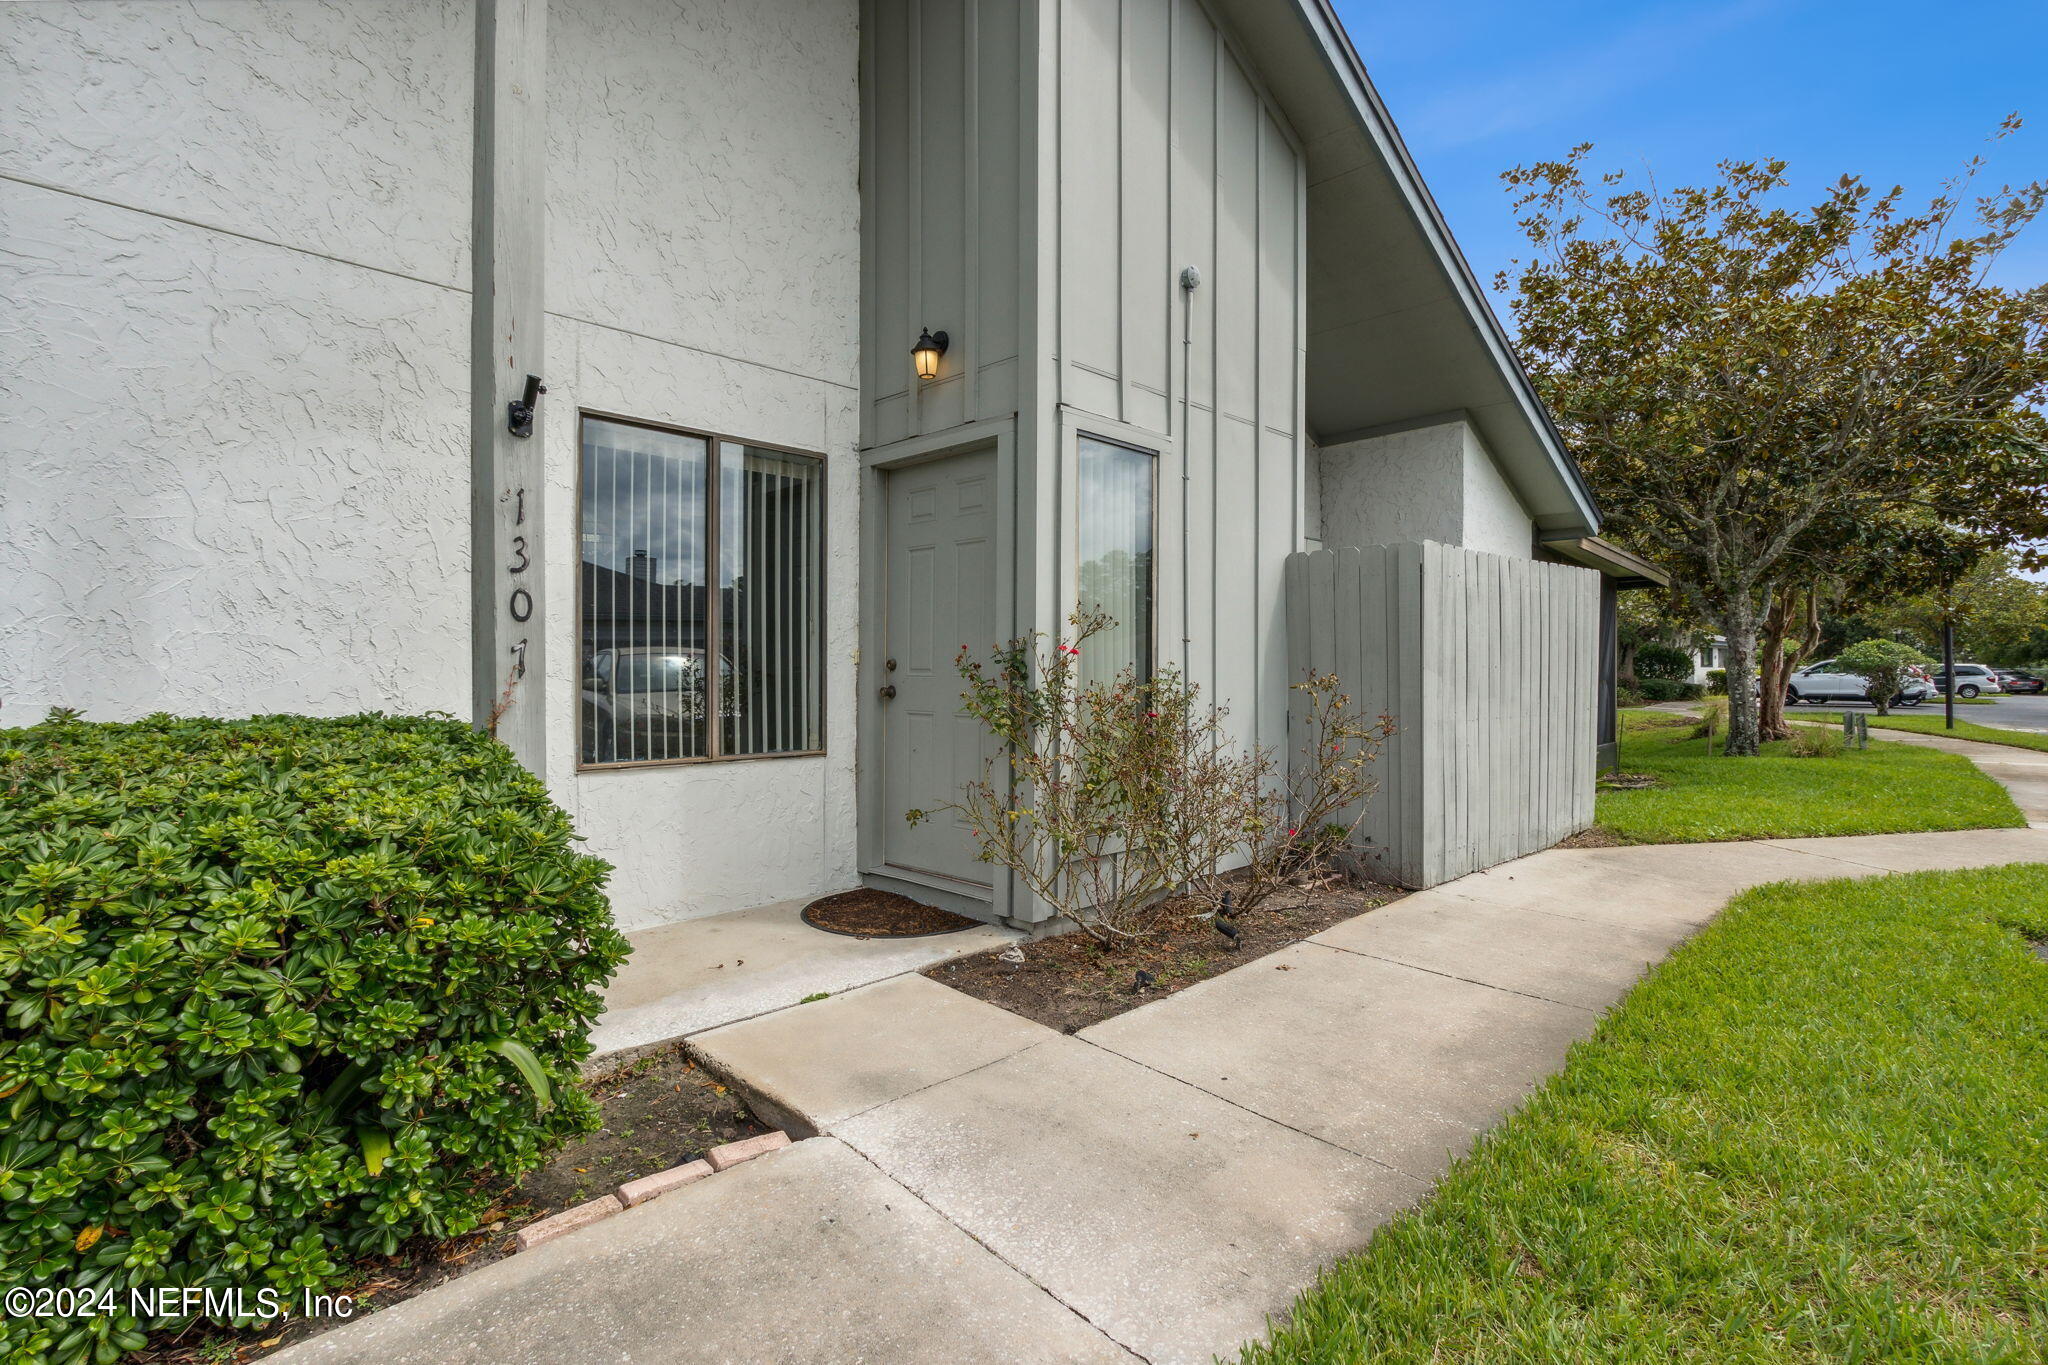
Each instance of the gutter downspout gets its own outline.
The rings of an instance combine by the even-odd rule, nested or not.
[[[1183,355],[1181,395],[1180,460],[1182,466],[1180,528],[1180,588],[1182,600],[1182,667],[1184,678],[1191,667],[1191,594],[1189,590],[1189,516],[1191,507],[1190,412],[1190,392],[1193,297],[1202,280],[1198,268],[1191,263],[1180,272],[1179,280],[1183,302]]]

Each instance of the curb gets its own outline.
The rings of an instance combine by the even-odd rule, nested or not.
[[[700,1159],[624,1183],[613,1192],[527,1225],[516,1233],[516,1250],[520,1253],[605,1219],[756,1157],[792,1145],[789,1133],[777,1130],[713,1148]]]

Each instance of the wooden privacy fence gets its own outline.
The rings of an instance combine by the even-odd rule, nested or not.
[[[1426,543],[1295,553],[1285,566],[1292,681],[1311,671],[1336,674],[1360,711],[1393,715],[1398,727],[1376,767],[1379,786],[1356,836],[1384,875],[1410,886],[1429,886],[1548,846],[1592,823],[1595,776],[1599,579],[1592,571]],[[1302,763],[1302,697],[1294,692],[1290,717],[1291,762]]]

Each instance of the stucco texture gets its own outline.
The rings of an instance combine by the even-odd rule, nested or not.
[[[557,0],[549,6],[548,363],[548,620],[575,620],[580,409],[822,454],[826,460],[826,756],[576,772],[578,646],[565,627],[556,635],[548,679],[550,785],[596,853],[615,864],[611,893],[618,922],[628,929],[841,889],[856,883],[854,672],[859,600],[857,345],[859,278],[857,35],[854,4],[811,0],[682,4],[678,0]]]
[[[196,220],[293,247],[467,289],[474,17],[468,0],[147,0],[140,2],[0,4],[0,170],[158,213]]]
[[[1525,559],[1533,557],[1533,522],[1476,431],[1463,420],[1447,421],[1321,447],[1317,452],[1321,543],[1329,547],[1359,547],[1426,541]]]
[[[394,4],[39,4],[0,6],[0,227],[9,307],[0,318],[0,367],[11,417],[0,474],[0,573],[11,609],[0,625],[0,723],[25,723],[59,703],[110,719],[163,709],[213,714],[467,709],[467,244],[471,17],[467,5]]]

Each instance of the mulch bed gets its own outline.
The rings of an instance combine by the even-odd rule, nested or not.
[[[1598,848],[1627,846],[1630,842],[1599,826],[1592,826],[1558,842],[1554,847],[1564,849]]]
[[[829,895],[811,903],[801,913],[801,918],[812,927],[834,933],[861,938],[919,937],[956,932],[978,926],[978,921],[891,892],[865,888]]]
[[[622,1068],[589,1078],[582,1083],[603,1108],[600,1131],[563,1149],[554,1159],[505,1192],[488,1223],[471,1235],[439,1243],[421,1239],[404,1246],[396,1256],[362,1261],[353,1280],[329,1292],[354,1297],[354,1318],[407,1299],[513,1253],[517,1230],[548,1215],[606,1194],[624,1182],[692,1161],[713,1147],[768,1131],[723,1084],[689,1062],[680,1043],[642,1056]],[[159,1338],[129,1360],[153,1365],[225,1365],[252,1360],[352,1320],[326,1316],[239,1332],[198,1329]]]
[[[1158,908],[1157,931],[1147,938],[1105,950],[1084,933],[1075,932],[960,958],[926,969],[929,978],[1067,1034],[1174,993],[1284,947],[1408,894],[1405,888],[1350,880],[1335,872],[1315,870],[1273,893],[1261,906],[1234,918],[1242,936],[1235,951],[1210,923],[1207,905],[1184,899],[1166,901]],[[1152,979],[1144,987],[1137,984],[1141,970]]]

